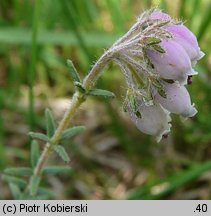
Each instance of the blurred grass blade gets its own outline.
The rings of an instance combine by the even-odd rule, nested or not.
[[[92,62],[91,54],[88,48],[83,36],[82,36],[80,31],[78,29],[78,23],[77,21],[78,17],[74,9],[71,4],[71,1],[67,0],[60,0],[61,5],[63,10],[63,14],[64,12],[66,17],[65,21],[66,25],[72,29],[73,33],[74,33],[78,43],[81,48],[86,56],[89,62]]]
[[[198,41],[201,41],[203,39],[204,35],[207,31],[208,27],[210,26],[211,20],[211,4],[210,2],[207,8],[207,10],[204,14],[204,17],[202,19],[201,24],[199,28],[198,34],[197,35]]]
[[[35,4],[35,6],[33,20],[32,34],[31,41],[31,58],[29,71],[28,75],[29,93],[29,112],[28,114],[30,130],[33,130],[35,122],[34,115],[34,97],[33,88],[35,76],[36,67],[37,53],[37,43],[38,25],[38,21],[40,14],[41,4],[41,0],[36,0],[34,4]]]
[[[197,9],[201,7],[201,1],[197,0],[193,0],[193,5],[191,15],[188,17],[191,18],[187,21],[190,23],[190,27],[192,27],[189,29],[193,29],[194,28],[193,24],[194,25],[196,14],[197,16],[198,10]]]
[[[60,45],[64,46],[69,45],[73,46],[78,45],[77,39],[75,37],[73,33],[73,32],[68,31],[64,32],[50,31],[42,30],[39,34],[37,39],[37,43],[40,45],[48,44],[55,45]],[[0,38],[0,43],[11,44],[15,44],[15,45],[19,44],[24,45],[22,44],[28,45],[30,44],[31,32],[30,30],[25,28],[7,27],[1,27]],[[95,47],[104,47],[109,46],[121,35],[117,34],[112,34],[95,32],[85,33],[82,32],[81,34],[87,44],[87,46],[92,48]]]
[[[45,114],[46,123],[47,129],[47,135],[50,139],[54,134],[55,130],[56,125],[55,127],[55,123],[54,118],[52,112],[48,109],[46,109]]]
[[[171,177],[170,179],[157,184],[152,186],[145,187],[135,189],[129,196],[128,199],[154,199],[162,199],[177,189],[190,182],[202,175],[205,171],[211,170],[211,160],[200,165],[194,166],[187,171],[184,172]],[[157,193],[155,192],[157,191],[152,189],[156,187],[160,187],[162,189]]]
[[[40,155],[40,151],[38,142],[35,140],[34,139],[31,143],[30,152],[30,160],[32,168],[34,168],[36,165],[38,161]]]
[[[112,22],[115,28],[115,30],[118,30],[118,32],[123,32],[124,28],[124,24],[123,17],[121,16],[122,14],[120,10],[120,5],[118,1],[114,0],[106,0],[108,10],[110,13],[111,18],[113,22]]]
[[[184,19],[186,18],[186,10],[187,0],[182,0],[181,2],[180,0],[180,5],[179,14],[180,20],[181,18]]]

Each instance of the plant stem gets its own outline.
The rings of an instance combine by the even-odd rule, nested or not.
[[[65,113],[56,130],[52,138],[51,137],[51,142],[46,143],[45,147],[41,155],[35,168],[34,169],[33,176],[41,176],[42,172],[43,169],[48,159],[52,152],[53,148],[54,145],[58,144],[61,138],[64,131],[68,126],[71,120],[81,105],[86,99],[86,95],[85,94],[78,91],[76,91],[73,96],[72,100],[69,107]],[[108,63],[111,58],[111,53],[108,49],[108,51],[104,53],[101,57],[95,64],[89,73],[84,79],[83,83],[83,87],[87,90],[90,90],[94,86],[96,81],[104,67]],[[26,188],[30,188],[30,184],[29,186]]]
[[[68,126],[70,121],[76,112],[78,108],[85,100],[85,98],[81,93],[77,92],[74,95],[69,108],[65,113],[64,116],[60,123],[51,140],[51,142],[46,143],[45,147],[34,170],[34,175],[38,176],[41,174],[43,166],[45,165],[45,163],[47,160],[52,151],[53,145],[54,145],[58,144],[61,137],[64,131],[67,127]]]

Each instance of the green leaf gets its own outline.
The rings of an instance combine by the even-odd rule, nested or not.
[[[69,71],[70,75],[73,80],[77,82],[81,82],[81,80],[77,71],[75,67],[74,66],[74,65],[71,60],[68,59],[67,62],[67,64],[70,70]]]
[[[29,136],[30,136],[34,139],[38,139],[46,142],[50,142],[50,141],[49,137],[44,134],[41,133],[29,132]]]
[[[31,196],[35,196],[37,194],[37,190],[38,190],[41,179],[39,176],[37,176],[33,175],[30,180],[30,194]]]
[[[62,141],[68,139],[69,139],[74,136],[79,134],[85,131],[86,128],[83,126],[74,126],[76,127],[69,128],[65,130],[63,134],[61,139]]]
[[[55,123],[54,118],[52,112],[48,109],[46,109],[45,114],[46,123],[47,127],[47,135],[50,139],[52,137],[55,131]]]
[[[2,180],[7,182],[8,183],[13,183],[17,185],[21,188],[24,188],[26,185],[26,181],[20,178],[12,176],[4,175],[2,176]]]
[[[143,39],[143,42],[147,45],[152,45],[157,44],[161,42],[161,39],[154,37],[147,37]]]
[[[13,196],[14,199],[16,200],[20,199],[20,198],[22,194],[20,189],[17,185],[13,183],[9,183],[9,187]]]
[[[12,168],[6,168],[4,171],[5,174],[17,176],[28,176],[32,175],[33,172],[31,168],[27,167],[16,167],[18,168],[14,167],[10,167]]]
[[[38,161],[40,155],[40,151],[38,142],[35,140],[33,140],[31,144],[30,151],[30,158],[31,166],[34,168],[36,165]]]
[[[116,95],[112,92],[106,90],[100,89],[92,89],[93,90],[89,90],[87,93],[87,95],[92,96],[101,96],[105,97],[114,98],[115,96]]]
[[[57,174],[70,173],[71,169],[71,167],[67,166],[47,166],[49,167],[45,167],[43,170],[43,173],[46,174]]]
[[[59,145],[54,145],[54,149],[57,154],[59,155],[62,160],[66,162],[70,162],[70,159],[66,151],[63,146]]]

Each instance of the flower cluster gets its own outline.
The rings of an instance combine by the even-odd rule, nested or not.
[[[137,20],[137,23],[121,38],[115,43],[111,49],[115,53],[114,57],[115,61],[121,68],[126,78],[128,88],[126,98],[124,102],[124,110],[129,112],[131,119],[142,132],[155,136],[158,142],[170,132],[171,124],[171,120],[170,113],[178,114],[184,117],[192,117],[198,112],[191,102],[190,96],[185,86],[192,83],[191,77],[198,73],[192,68],[198,60],[202,58],[204,54],[200,49],[195,35],[181,22],[173,19],[167,14],[159,10],[152,10],[143,13]]]

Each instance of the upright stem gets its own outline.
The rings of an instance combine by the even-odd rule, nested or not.
[[[46,143],[45,147],[42,153],[34,170],[34,175],[38,176],[41,174],[43,167],[49,156],[52,151],[53,145],[54,145],[58,144],[61,137],[64,131],[67,127],[74,114],[75,114],[79,106],[83,103],[85,99],[83,95],[81,93],[77,92],[73,95],[73,97],[69,109],[68,108],[64,115],[64,116],[59,124],[59,125],[52,138],[50,143]]]
[[[52,152],[53,148],[54,145],[58,144],[64,131],[68,126],[71,120],[81,105],[86,99],[86,95],[80,92],[76,91],[73,96],[72,100],[69,107],[65,113],[56,130],[50,142],[47,142],[43,151],[34,170],[33,175],[34,176],[40,176],[42,173],[43,168],[48,159]],[[104,53],[101,57],[95,64],[89,73],[84,79],[83,83],[83,87],[87,90],[92,89],[95,84],[96,81],[100,74],[100,73],[111,58],[111,53],[108,49],[108,51]],[[29,186],[26,188],[30,188],[30,184]],[[30,181],[28,182],[31,182],[31,178]]]

